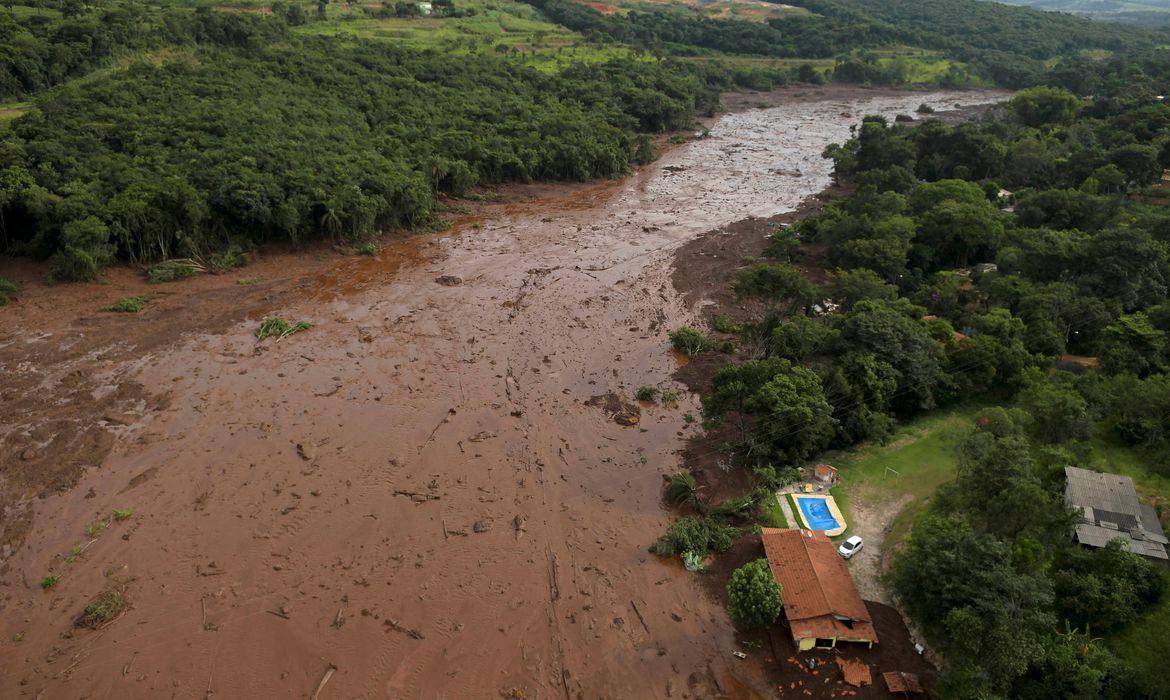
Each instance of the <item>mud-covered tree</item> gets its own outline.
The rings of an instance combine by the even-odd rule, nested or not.
[[[732,620],[738,627],[745,629],[767,627],[775,622],[782,610],[782,587],[775,579],[766,559],[762,558],[748,563],[734,571],[727,586],[729,601],[729,613]]]

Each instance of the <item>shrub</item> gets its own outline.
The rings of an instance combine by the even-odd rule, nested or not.
[[[759,465],[752,467],[751,472],[755,483],[759,486],[774,492],[781,484],[775,468],[770,464],[766,465]]]
[[[669,389],[661,391],[661,400],[665,403],[673,403],[678,401],[679,395],[677,391],[673,389]]]
[[[355,253],[366,256],[374,256],[377,254],[378,250],[377,246],[370,242],[366,242],[354,246]]]
[[[96,629],[104,626],[116,618],[125,607],[125,599],[122,593],[115,591],[107,591],[102,593],[89,604],[75,622],[77,627],[87,627]]]
[[[710,518],[684,517],[675,521],[668,530],[651,548],[651,552],[665,556],[677,555],[687,551],[702,554],[712,551],[720,552],[729,549],[741,533],[737,528],[724,526]]]
[[[733,320],[730,316],[724,315],[716,315],[712,320],[712,327],[718,332],[732,334],[739,333],[743,328]]]
[[[694,355],[702,352],[710,348],[710,342],[698,331],[689,327],[684,326],[670,333],[669,337],[673,347],[677,350],[687,355]]]
[[[274,317],[265,320],[261,323],[256,332],[257,339],[261,340],[271,337],[275,337],[279,340],[295,333],[312,328],[310,323],[303,321],[299,321],[294,324],[291,324],[283,319]]]
[[[741,628],[765,627],[774,623],[782,608],[782,588],[773,575],[766,559],[761,558],[744,565],[733,573],[727,587],[730,602],[729,611],[732,621]]]
[[[60,577],[54,574],[49,574],[43,578],[40,584],[41,588],[46,591],[51,589],[57,585]]]
[[[238,268],[244,266],[248,261],[248,255],[237,245],[233,244],[224,251],[210,255],[207,259],[207,267],[218,270],[225,270]]]
[[[61,233],[61,248],[50,258],[47,279],[50,283],[61,280],[82,281],[94,280],[102,266],[109,264],[114,258],[114,247],[109,242],[109,231],[105,224],[92,215],[83,219],[65,224]]]
[[[129,518],[132,514],[132,511],[128,509],[114,509],[112,512],[112,516],[115,521],[122,521]]]
[[[146,298],[138,295],[133,297],[126,297],[119,300],[114,304],[106,308],[107,311],[129,313],[136,313],[142,310],[146,303]]]
[[[917,113],[924,114],[929,114],[934,112],[935,110],[926,103],[921,103],[916,110]]]
[[[670,502],[677,505],[688,503],[696,503],[698,499],[698,493],[699,487],[695,478],[691,473],[684,471],[679,471],[671,477],[666,490],[667,497]]]
[[[186,278],[198,272],[205,272],[206,268],[193,260],[181,259],[179,260],[168,260],[153,265],[146,270],[147,278],[150,283],[159,283],[175,281]]]
[[[730,498],[720,503],[711,509],[710,514],[717,517],[727,518],[732,517],[738,517],[743,518],[749,515],[754,504],[754,498],[750,495],[733,498]]]
[[[13,297],[15,297],[18,291],[18,287],[13,283],[2,277],[0,277],[0,307],[11,302]]]
[[[656,400],[659,394],[659,390],[655,387],[650,385],[643,385],[637,389],[635,396],[639,401],[652,401]]]

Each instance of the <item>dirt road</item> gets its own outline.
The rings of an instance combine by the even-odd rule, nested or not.
[[[676,407],[643,406],[640,424],[624,428],[588,399],[612,393],[630,400],[640,384],[667,387],[676,364],[665,335],[689,314],[669,281],[671,250],[702,231],[791,208],[829,183],[829,164],[818,156],[865,113],[905,114],[924,101],[937,106],[988,101],[979,93],[885,96],[863,94],[726,115],[706,138],[678,148],[627,181],[576,188],[561,196],[496,209],[491,218],[385,247],[377,257],[320,262],[275,259],[256,269],[270,281],[250,288],[212,280],[169,288],[139,316],[104,315],[95,308],[142,284],[119,272],[112,283],[40,292],[0,312],[0,371],[5,377],[0,456],[6,501],[0,598],[0,698],[310,698],[330,667],[335,667],[319,698],[578,698],[768,696],[751,664],[731,657],[736,641],[721,601],[706,594],[693,575],[646,552],[672,518],[661,502],[662,476],[675,471],[698,399],[687,394]],[[124,592],[129,609],[101,630],[74,629],[74,618],[106,589]],[[257,322],[268,313],[313,323],[313,329],[278,341],[255,342]],[[51,571],[61,579],[49,592],[38,584]],[[125,520],[109,519],[114,508],[133,511]]]

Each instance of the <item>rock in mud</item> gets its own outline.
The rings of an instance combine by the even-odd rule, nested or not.
[[[489,531],[492,527],[492,522],[489,520],[478,520],[473,524],[472,528],[475,533],[481,533]]]
[[[910,115],[904,114],[898,114],[895,118],[895,122],[912,122],[916,121],[914,117]]]
[[[463,283],[463,279],[461,277],[453,275],[443,275],[436,278],[435,282],[444,286],[457,286]]]

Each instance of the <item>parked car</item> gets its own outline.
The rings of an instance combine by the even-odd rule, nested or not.
[[[861,537],[855,535],[850,537],[839,546],[838,550],[842,558],[849,559],[862,549],[863,545],[863,541]]]

